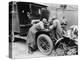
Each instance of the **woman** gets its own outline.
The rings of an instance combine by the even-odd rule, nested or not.
[[[43,18],[41,22],[40,20],[39,23],[35,24],[33,24],[33,25],[29,30],[27,37],[28,50],[28,53],[32,53],[32,50],[35,46],[35,36],[36,32],[38,32],[40,30],[46,30],[44,26],[47,22],[47,19],[45,18]]]

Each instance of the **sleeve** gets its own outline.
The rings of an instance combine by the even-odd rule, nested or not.
[[[44,27],[44,23],[42,22],[39,23],[41,29],[46,29]]]
[[[51,30],[56,27],[57,24],[56,21],[53,21],[53,24],[48,28]]]
[[[39,22],[41,20],[33,20],[32,19],[31,24],[35,24]]]

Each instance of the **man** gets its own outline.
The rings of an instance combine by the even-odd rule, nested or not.
[[[54,17],[51,22],[52,23],[49,27],[50,31],[52,32],[54,37],[52,38],[55,38],[57,40],[60,38],[62,38],[62,30],[61,25],[59,21],[56,17]]]
[[[61,27],[63,31],[63,35],[66,35],[67,33],[67,26],[68,22],[66,18],[67,17],[63,17],[62,21],[61,22]]]
[[[28,50],[28,53],[32,53],[33,52],[32,49],[34,49],[35,45],[35,36],[36,32],[40,31],[38,30],[48,30],[46,29],[45,29],[44,25],[47,23],[47,19],[45,18],[43,18],[41,22],[40,20],[39,23],[35,24],[33,24],[33,25],[29,30],[27,37]]]

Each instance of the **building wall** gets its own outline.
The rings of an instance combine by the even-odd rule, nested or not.
[[[59,19],[60,21],[60,17],[64,16],[63,15],[67,18],[68,22],[68,27],[70,27],[72,25],[78,25],[78,10],[72,10],[74,9],[69,10],[70,8],[69,9],[64,11],[64,13],[62,12],[58,12],[56,11],[56,7],[54,7],[50,5],[49,7],[48,5],[48,10],[50,11],[50,15],[49,20],[51,20],[55,15],[56,17],[58,13]]]
[[[65,11],[65,15],[68,21],[68,26],[74,25],[78,25],[78,11]]]

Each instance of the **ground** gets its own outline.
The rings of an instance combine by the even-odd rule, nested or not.
[[[46,55],[44,55],[38,50],[36,51],[32,54],[28,54],[28,50],[26,44],[27,43],[16,42],[11,45],[13,45],[12,50],[13,48],[12,54],[13,58],[24,58],[37,57],[42,57]],[[55,52],[53,51],[54,54],[53,55],[55,55]],[[53,54],[49,55],[51,56]]]
[[[17,58],[15,59],[22,58],[20,59],[25,58],[40,57],[49,57],[45,55],[44,55],[38,50],[34,52],[31,54],[28,53],[28,48],[26,42],[20,41],[16,41],[18,42],[13,42],[12,45],[12,55],[14,59]],[[55,50],[53,50],[51,55],[48,56],[64,56],[64,51],[58,48],[55,52]],[[11,48],[11,47],[10,46],[10,48]]]

